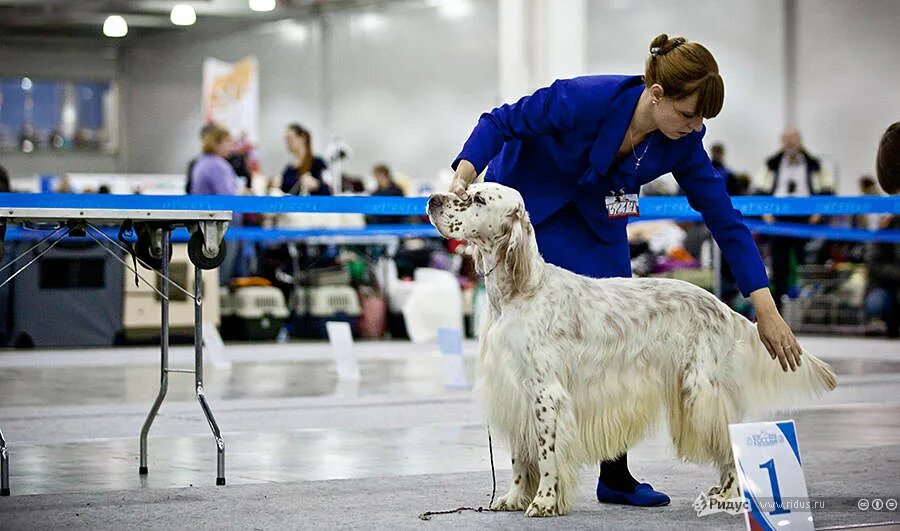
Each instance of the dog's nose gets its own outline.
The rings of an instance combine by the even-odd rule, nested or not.
[[[432,195],[429,199],[428,203],[428,207],[429,209],[442,207],[441,206],[443,205],[443,201],[440,196],[434,195]]]

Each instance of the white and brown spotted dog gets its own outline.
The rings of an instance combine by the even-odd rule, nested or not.
[[[495,183],[470,185],[466,201],[446,192],[432,195],[426,210],[433,225],[447,238],[465,240],[476,247],[477,266],[484,275],[489,302],[482,327],[477,386],[491,427],[508,439],[512,457],[513,478],[509,491],[495,503],[494,509],[525,510],[528,516],[564,515],[572,506],[579,467],[617,457],[650,434],[665,410],[674,447],[682,459],[717,466],[721,482],[708,493],[734,497],[738,495],[727,424],[739,421],[753,407],[783,406],[837,386],[835,374],[827,364],[805,351],[797,372],[784,372],[768,355],[753,324],[703,289],[682,281],[663,279],[590,279],[547,263],[542,259],[520,193]]]

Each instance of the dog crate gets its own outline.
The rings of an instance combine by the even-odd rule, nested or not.
[[[117,260],[93,242],[68,240],[61,242],[37,261],[34,267],[25,268],[4,290],[11,290],[11,297],[4,293],[11,319],[11,335],[21,345],[42,347],[65,346],[110,346],[114,344],[122,321],[123,269]],[[27,253],[25,259],[37,258],[40,248]]]
[[[148,284],[139,279],[136,286],[134,273],[121,266],[124,271],[124,298],[122,327],[125,338],[129,340],[140,339],[150,339],[159,335],[160,325],[160,296]],[[169,285],[169,311],[170,335],[193,335],[194,301],[179,289]],[[173,244],[169,272],[170,279],[192,294],[194,289],[194,267],[188,258],[187,244]],[[219,325],[220,320],[218,277],[218,270],[203,270],[202,276],[203,320]],[[159,290],[162,286],[163,280],[150,271],[139,265],[138,270],[143,277]]]
[[[782,302],[782,312],[786,321],[794,331],[818,333],[865,333],[866,318],[863,300],[865,289],[865,268],[858,266],[837,270],[821,265],[804,265],[798,267],[797,284],[799,296],[793,299],[785,298]]]
[[[294,315],[293,334],[298,337],[317,338],[327,338],[325,323],[329,321],[341,321],[349,323],[353,332],[357,334],[362,311],[358,295],[355,289],[350,286],[320,286],[318,287],[295,288],[291,298],[291,309]]]
[[[233,289],[229,288],[221,288],[220,293],[221,317],[221,324],[220,329],[223,339],[236,340],[274,340],[290,314],[283,295],[280,289],[270,286],[247,286]]]

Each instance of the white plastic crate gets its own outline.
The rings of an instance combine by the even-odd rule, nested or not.
[[[281,290],[275,287],[267,286],[249,286],[236,289],[230,295],[227,303],[229,314],[246,319],[256,319],[265,316],[280,318],[286,318],[289,312]]]

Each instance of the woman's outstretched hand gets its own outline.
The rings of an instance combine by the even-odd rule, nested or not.
[[[777,359],[784,371],[796,371],[801,364],[801,355],[802,351],[796,338],[788,325],[779,314],[774,301],[768,288],[761,288],[751,293],[750,297],[756,309],[758,320],[757,328],[760,338],[773,360]]]
[[[459,160],[455,174],[451,183],[449,191],[455,194],[463,200],[468,199],[468,195],[466,191],[468,185],[472,183],[478,175],[474,167],[468,160]]]

